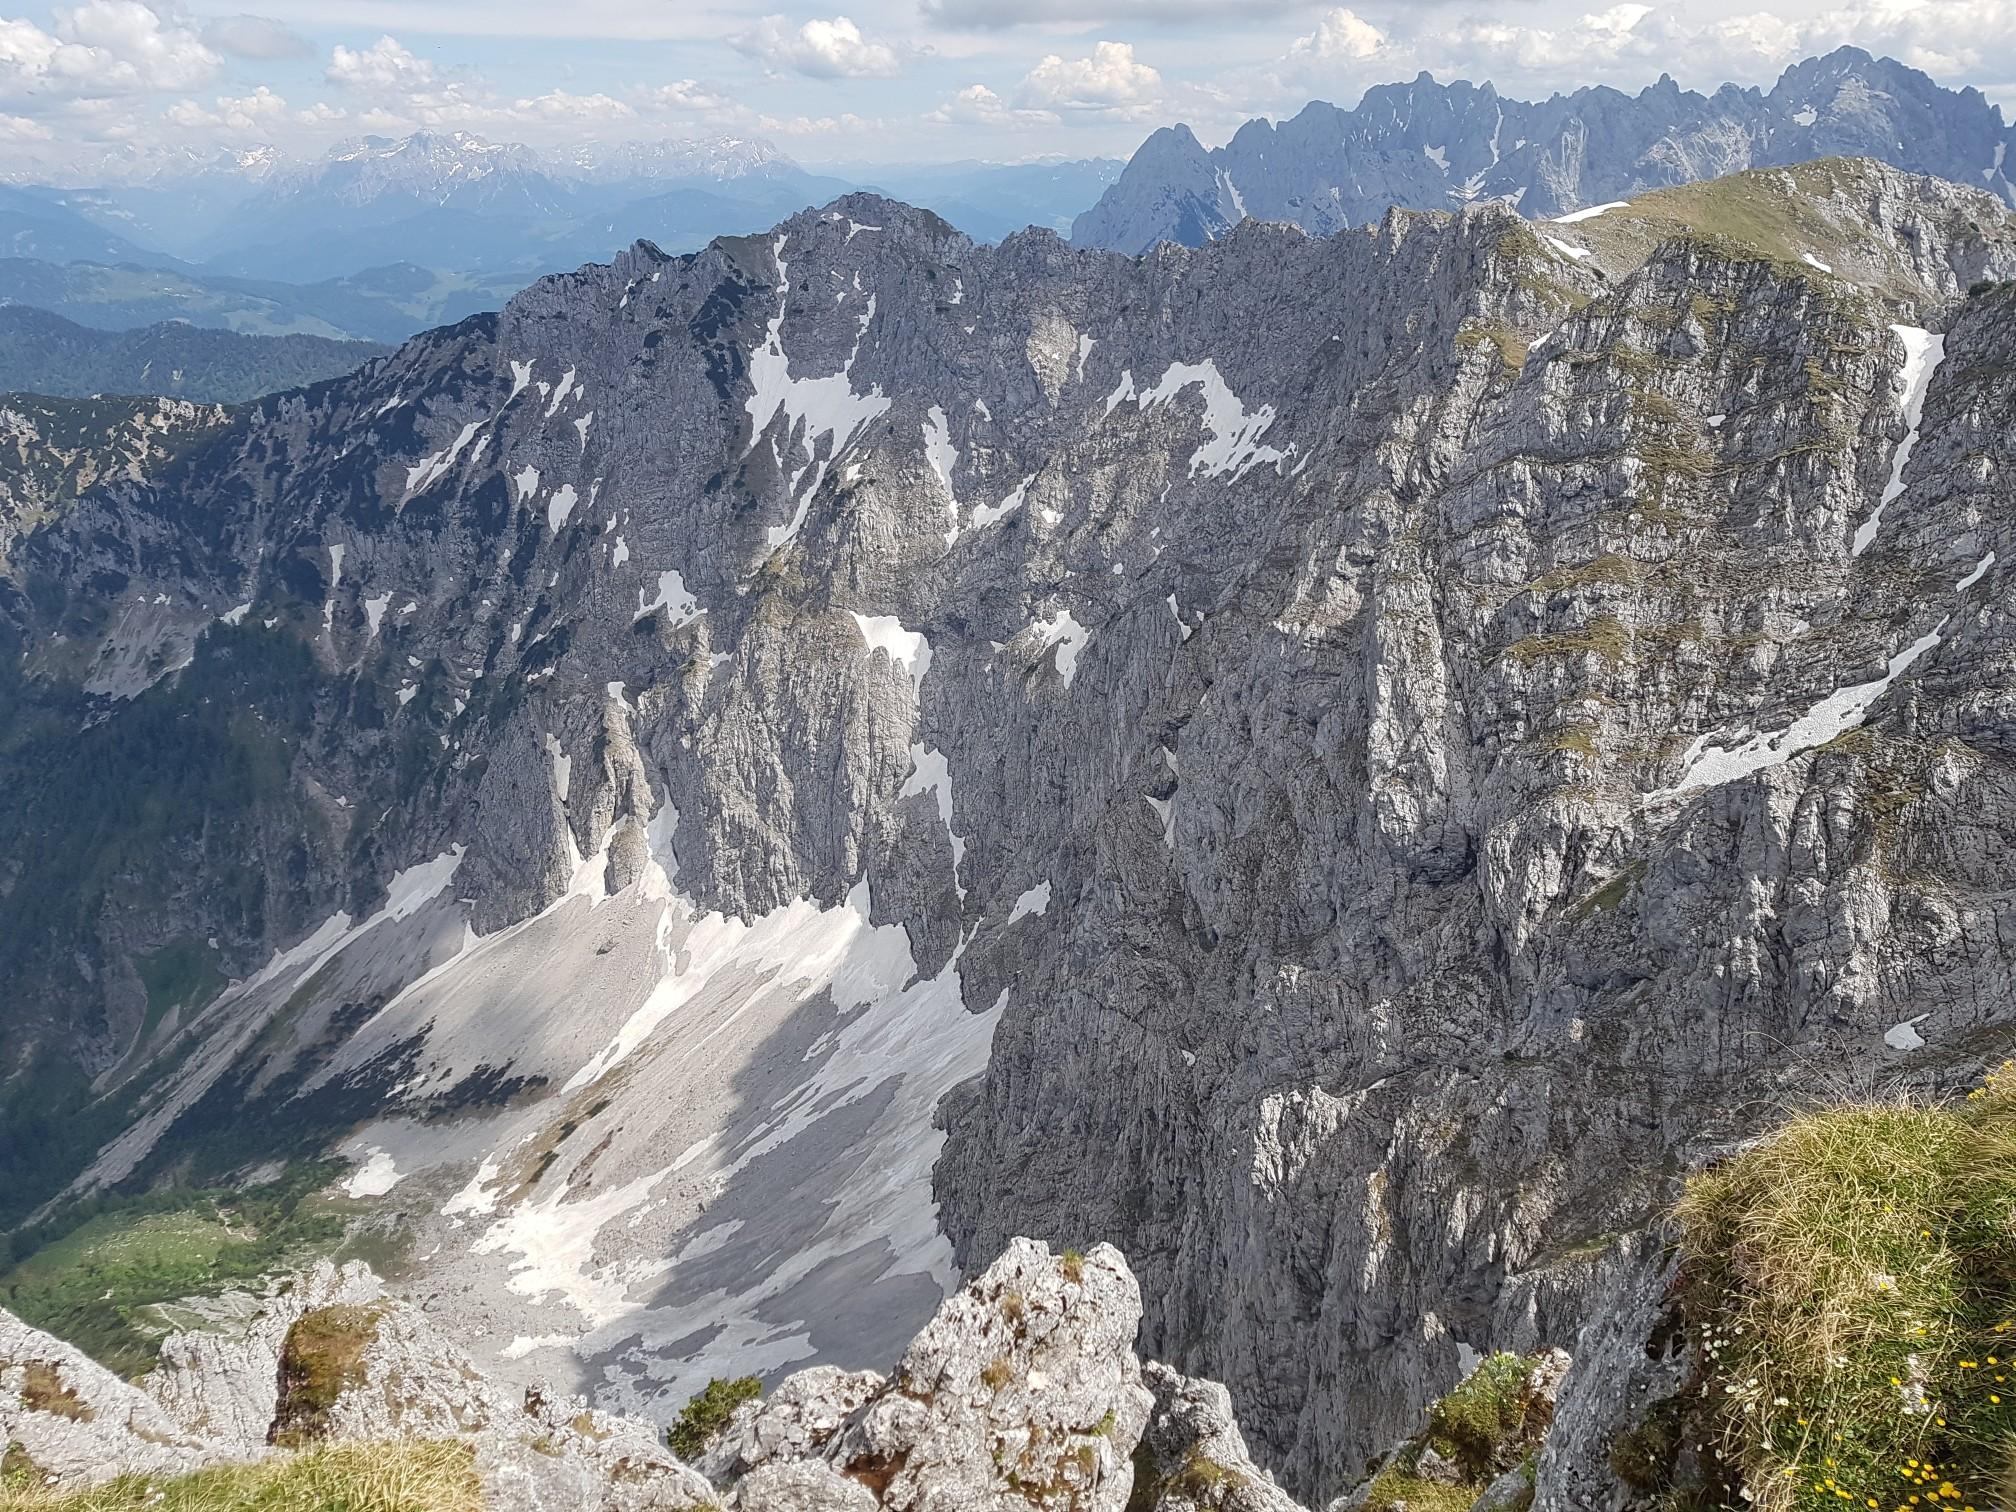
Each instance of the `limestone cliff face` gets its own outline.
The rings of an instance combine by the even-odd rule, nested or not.
[[[625,1410],[668,1418],[710,1375],[888,1367],[949,1291],[1014,1237],[1121,1244],[1141,1279],[1143,1351],[1228,1386],[1254,1457],[1309,1503],[1340,1493],[1479,1349],[1567,1345],[1687,1163],[1750,1131],[1773,1101],[1836,1078],[1964,1076],[2011,1028],[2002,849],[2010,813],[2007,433],[2012,235],[1994,199],[1867,164],[1746,177],[1557,226],[1483,207],[1319,239],[1271,225],[1133,260],[1030,233],[985,250],[919,211],[863,196],[682,260],[640,246],[313,391],[267,400],[158,479],[91,492],[13,553],[0,696],[24,736],[0,755],[0,961],[38,1007],[8,1049],[85,1065],[118,1122],[73,1174],[79,1187],[232,1174],[253,1158],[336,1149],[358,1162],[347,1186],[411,1232],[419,1297],[506,1376],[538,1369]]]

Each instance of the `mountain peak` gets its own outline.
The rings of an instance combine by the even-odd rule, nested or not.
[[[1169,129],[1151,136],[1101,201],[1073,227],[1076,243],[1136,252],[1163,239],[1191,244],[1218,235],[1244,217],[1291,221],[1318,235],[1373,221],[1388,208],[1446,209],[1497,199],[1542,218],[1660,188],[1826,154],[1869,157],[1917,172],[1929,171],[2016,200],[2003,166],[2013,143],[1999,111],[1975,91],[1945,90],[1917,69],[1846,46],[1789,67],[1769,94],[1726,84],[1708,97],[1682,88],[1669,72],[1634,96],[1603,85],[1533,103],[1503,97],[1489,84],[1439,83],[1425,69],[1409,81],[1373,86],[1353,111],[1316,101],[1279,127],[1251,121],[1210,153]]]

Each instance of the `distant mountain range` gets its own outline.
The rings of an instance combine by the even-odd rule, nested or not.
[[[606,259],[641,238],[673,253],[698,250],[718,236],[753,233],[865,182],[932,206],[969,234],[991,242],[1032,224],[1061,232],[1123,169],[1118,160],[851,167],[839,174],[810,173],[763,139],[734,137],[589,144],[552,156],[462,133],[422,133],[400,139],[368,137],[340,144],[315,161],[291,161],[269,149],[208,153],[122,153],[104,160],[105,182],[83,188],[0,184],[0,305],[32,305],[88,327],[120,330],[174,321],[257,334],[393,341],[498,305],[536,276]]]
[[[312,163],[260,156],[199,163],[184,174],[66,191],[25,191],[29,200],[155,250],[153,257],[90,254],[90,261],[173,263],[210,274],[307,282],[346,277],[364,268],[400,262],[463,273],[513,273],[519,280],[605,258],[642,236],[674,250],[692,250],[716,235],[753,231],[809,204],[832,198],[851,185],[804,172],[766,142],[736,140],[614,145],[553,161],[522,145],[490,142],[466,132],[423,132],[399,139],[368,137],[340,144]],[[0,201],[0,246],[9,230],[9,206]]]
[[[1849,47],[1790,67],[1769,91],[1727,85],[1706,96],[1664,79],[1635,95],[1593,87],[1533,104],[1503,97],[1492,87],[1429,77],[1372,88],[1354,109],[1313,102],[1288,121],[1249,121],[1222,147],[1207,150],[1185,126],[1157,130],[1125,165],[1112,160],[843,166],[811,172],[759,137],[591,143],[553,154],[456,131],[353,139],[312,160],[293,160],[268,148],[202,152],[133,149],[105,159],[100,183],[83,187],[0,185],[0,304],[33,305],[90,328],[130,329],[172,320],[254,334],[392,341],[497,305],[538,275],[607,260],[639,239],[682,254],[724,235],[747,235],[860,186],[929,207],[978,241],[998,241],[1030,224],[1068,233],[1078,245],[1138,253],[1164,240],[1199,246],[1247,217],[1296,223],[1317,235],[1378,219],[1391,207],[1443,209],[1500,200],[1537,219],[1748,169],[1852,153],[2016,198],[2009,155],[2016,132],[1976,89],[1948,90],[1918,70]]]
[[[1683,90],[1668,76],[1635,96],[1602,86],[1532,104],[1502,97],[1490,84],[1439,83],[1430,76],[1370,89],[1355,110],[1314,102],[1288,121],[1250,120],[1223,147],[1207,150],[1180,124],[1154,133],[1071,233],[1078,245],[1138,253],[1163,240],[1201,246],[1245,218],[1293,222],[1318,235],[1378,219],[1388,208],[1447,209],[1478,201],[1504,201],[1535,218],[1551,217],[1662,187],[1830,156],[1859,155],[1988,190],[2016,203],[2010,156],[2016,133],[1977,89],[1947,90],[1920,71],[1851,47],[1789,67],[1769,93],[1727,84],[1710,96]]]
[[[0,390],[68,397],[128,394],[164,395],[202,402],[234,403],[339,376],[392,349],[387,346],[304,335],[256,336],[169,321],[129,332],[91,329],[37,308],[0,307]]]
[[[0,185],[0,256],[37,259],[57,263],[81,261],[142,266],[170,266],[176,260],[155,249],[141,245],[73,203],[59,190]]]
[[[498,307],[525,282],[518,275],[475,276],[438,272],[407,263],[370,268],[347,277],[305,284],[207,274],[185,269],[0,258],[0,305],[30,305],[97,329],[124,330],[174,320],[207,327],[264,335],[298,334],[372,341],[398,341],[418,331]]]

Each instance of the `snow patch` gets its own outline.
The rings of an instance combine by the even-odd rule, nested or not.
[[[1930,1015],[1924,1014],[1909,1020],[1898,1023],[1886,1030],[1883,1036],[1884,1042],[1889,1048],[1907,1052],[1923,1048],[1926,1042],[1915,1027]]]
[[[555,535],[567,521],[577,501],[576,489],[571,484],[564,484],[554,492],[549,502],[548,510],[549,532]]]
[[[1967,575],[1956,583],[1956,592],[1964,592],[1978,582],[1995,563],[1997,559],[1996,551],[1990,550]]]
[[[1820,271],[1831,275],[1834,271],[1831,266],[1809,253],[1801,253],[1801,260],[1808,265]]]
[[[517,1361],[543,1349],[568,1347],[575,1342],[575,1336],[564,1334],[547,1334],[535,1336],[518,1335],[498,1351],[498,1358],[507,1361]]]
[[[1544,239],[1558,252],[1569,259],[1578,261],[1593,256],[1588,249],[1575,246],[1552,236],[1548,236]]]
[[[1138,402],[1144,412],[1194,386],[1200,390],[1205,406],[1204,426],[1209,439],[1190,457],[1190,473],[1215,477],[1230,475],[1235,481],[1256,466],[1270,462],[1279,467],[1289,453],[1259,444],[1277,416],[1271,404],[1249,413],[1224,380],[1212,358],[1201,363],[1173,363],[1155,388],[1140,394]]]
[[[661,608],[666,610],[669,627],[676,628],[690,622],[703,612],[692,595],[685,588],[682,575],[676,570],[667,570],[658,574],[656,594],[647,601],[640,591],[640,606],[633,618],[633,623],[645,618]]]
[[[1088,631],[1077,622],[1070,610],[1064,610],[1046,620],[1036,622],[1030,627],[1038,637],[1038,657],[1055,645],[1057,649],[1056,663],[1058,671],[1067,687],[1074,679],[1079,654],[1089,637]]]
[[[1137,392],[1131,370],[1124,370],[1117,386],[1107,397],[1105,403],[1105,414],[1108,418],[1120,404],[1137,398]]]
[[[352,1173],[343,1186],[344,1195],[353,1199],[375,1198],[389,1193],[404,1177],[396,1168],[394,1158],[383,1150],[372,1149],[364,1163]]]
[[[1011,925],[1023,917],[1046,915],[1051,897],[1051,883],[1047,880],[1025,891],[1016,899],[1006,923]]]
[[[538,490],[540,482],[540,473],[536,467],[527,463],[514,478],[518,492],[519,502],[522,503],[533,496]]]
[[[369,636],[374,639],[379,632],[380,626],[389,605],[391,595],[386,595],[364,600],[363,606],[365,611]]]
[[[879,651],[895,665],[908,672],[919,695],[932,661],[932,649],[924,633],[907,630],[895,616],[866,616],[850,610],[871,655]]]

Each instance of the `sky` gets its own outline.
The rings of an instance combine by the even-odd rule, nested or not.
[[[347,137],[438,128],[551,148],[589,139],[763,135],[808,166],[1127,155],[1154,127],[1181,120],[1212,144],[1253,116],[1284,117],[1312,98],[1353,105],[1368,85],[1430,73],[1495,83],[1503,93],[1530,98],[1597,82],[1635,91],[1669,71],[1687,88],[1769,83],[1788,62],[1847,43],[1902,59],[1951,86],[1971,84],[2016,115],[2016,0],[1685,0],[1678,4],[1619,3],[1597,11],[1575,0],[1355,0],[1349,8],[1316,0],[841,0],[841,4],[782,5],[776,0],[253,0],[257,13],[171,0],[100,0],[36,5],[0,0],[0,147],[15,167],[48,164],[52,176],[111,151],[130,156],[264,144],[314,154]]]

